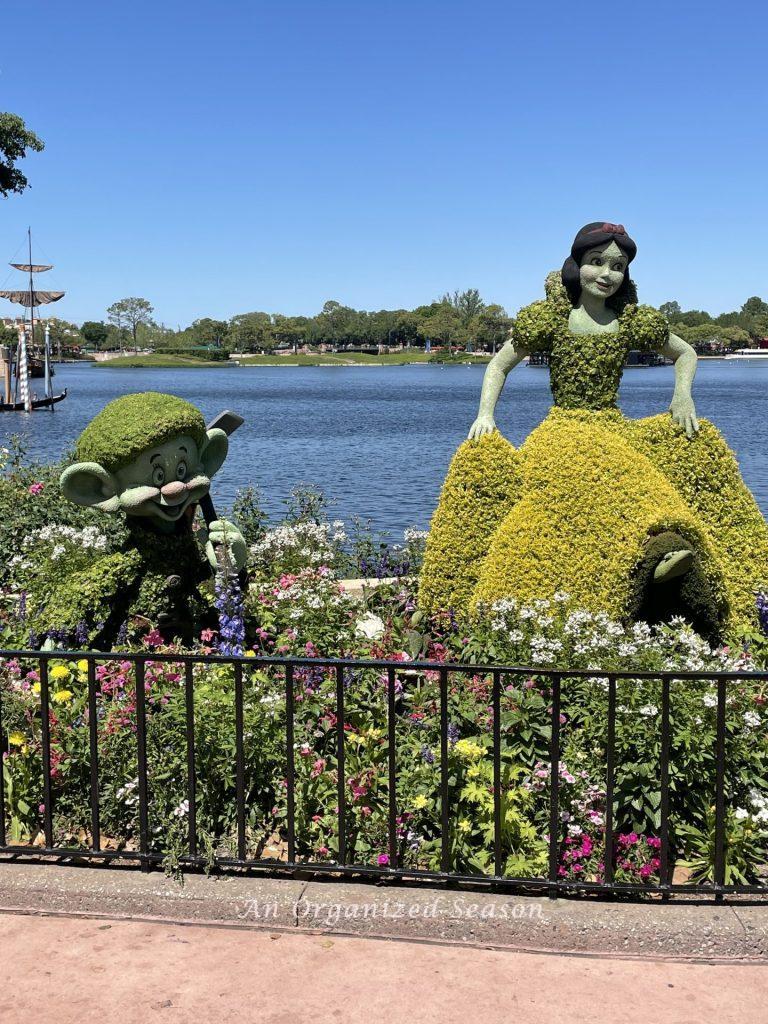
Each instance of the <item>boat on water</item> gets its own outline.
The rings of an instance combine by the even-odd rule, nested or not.
[[[727,354],[723,357],[728,360],[736,359],[745,360],[758,360],[768,362],[768,348],[743,348]]]
[[[45,408],[52,409],[67,397],[66,389],[57,395],[53,394],[50,337],[49,326],[45,326],[42,360],[37,358],[29,351],[35,345],[35,321],[40,322],[39,307],[59,300],[65,295],[63,291],[40,290],[35,287],[34,275],[52,270],[54,265],[32,263],[31,229],[28,229],[28,263],[10,263],[11,267],[28,275],[28,289],[0,290],[0,297],[22,306],[30,314],[28,323],[25,314],[18,327],[18,343],[14,345],[0,345],[0,384],[1,390],[0,412],[11,411],[23,411],[30,412]],[[41,376],[44,380],[44,397],[39,397],[30,390],[29,380]]]

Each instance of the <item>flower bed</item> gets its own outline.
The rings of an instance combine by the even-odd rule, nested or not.
[[[72,514],[52,496],[54,474],[12,465],[0,483],[0,508],[9,512],[0,529],[19,556],[4,566],[2,641],[6,649],[44,642],[60,647],[49,659],[49,714],[42,716],[43,683],[36,659],[4,658],[0,667],[6,844],[40,846],[49,827],[54,846],[86,849],[93,841],[91,796],[92,744],[97,752],[101,848],[134,852],[142,843],[140,742],[147,750],[146,849],[172,867],[191,847],[211,863],[223,857],[288,859],[290,837],[297,860],[332,866],[340,858],[339,815],[343,813],[346,862],[435,872],[445,867],[458,874],[539,878],[548,876],[552,814],[550,773],[554,692],[549,670],[560,669],[557,876],[563,882],[653,885],[661,880],[662,793],[661,774],[663,684],[658,678],[617,680],[611,833],[607,831],[609,672],[670,673],[669,780],[670,868],[694,883],[715,879],[718,688],[704,679],[674,680],[674,674],[758,670],[766,665],[764,636],[734,637],[730,645],[714,649],[679,619],[659,628],[624,624],[574,606],[566,593],[528,605],[499,600],[470,619],[419,610],[415,583],[425,535],[412,530],[400,546],[390,545],[359,525],[349,533],[327,518],[321,501],[309,491],[299,492],[285,522],[268,531],[252,493],[242,496],[233,514],[251,546],[249,584],[244,595],[219,583],[220,629],[203,631],[192,654],[245,654],[241,692],[231,664],[196,663],[188,682],[179,650],[163,646],[159,633],[127,622],[115,658],[98,662],[90,701],[87,661],[64,653],[79,637],[60,635],[54,622],[42,637],[28,635],[37,587],[53,584],[83,560],[108,556],[113,539],[96,517]],[[768,761],[766,684],[746,677],[727,683],[724,735],[724,881],[753,884],[762,878],[768,839]],[[288,708],[284,668],[259,659],[303,658],[292,674],[293,807],[289,806]],[[397,578],[356,598],[344,591],[342,577],[364,574]],[[349,666],[342,673],[311,660],[335,658],[383,660],[391,669]],[[479,665],[528,665],[527,673],[502,676],[496,717],[492,674]],[[144,699],[140,701],[132,652],[145,656]],[[186,736],[194,737],[195,787],[190,795]],[[394,808],[390,800],[390,730],[394,731]],[[50,808],[42,763],[50,744]],[[189,682],[194,699],[194,724],[188,715]],[[594,672],[591,679],[569,674],[569,669]],[[494,799],[496,770],[499,783],[498,819]],[[439,665],[461,664],[444,677]]]

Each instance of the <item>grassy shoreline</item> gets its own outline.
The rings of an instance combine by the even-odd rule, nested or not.
[[[97,367],[116,368],[194,368],[266,366],[274,367],[317,366],[381,366],[404,365],[445,365],[488,362],[491,356],[465,354],[458,358],[446,359],[444,363],[431,359],[429,355],[421,352],[372,355],[361,353],[351,353],[343,355],[329,354],[299,354],[283,357],[264,355],[248,355],[236,360],[210,361],[178,355],[128,355],[94,363]]]

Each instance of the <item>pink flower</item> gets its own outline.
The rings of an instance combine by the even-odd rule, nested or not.
[[[655,849],[660,849],[661,845],[661,839],[656,837],[647,837],[647,844],[650,848]]]
[[[359,809],[364,817],[369,817],[372,813],[372,809],[368,806],[363,806]]]
[[[389,866],[389,856],[386,854],[380,854],[377,859],[378,866]]]
[[[45,485],[41,482],[36,482],[29,486],[28,491],[31,495],[35,496],[41,493],[44,489]]]
[[[149,647],[159,647],[163,642],[163,637],[157,629],[152,629],[144,638],[144,644]]]
[[[311,773],[311,777],[314,778],[318,777],[324,770],[326,766],[326,760],[323,758],[319,758],[313,763],[313,767]]]
[[[635,832],[631,832],[627,837],[627,842],[631,845],[635,844],[639,842],[639,835]]]
[[[214,640],[216,634],[214,630],[210,629],[205,629],[201,631],[200,638],[204,643],[209,643]]]

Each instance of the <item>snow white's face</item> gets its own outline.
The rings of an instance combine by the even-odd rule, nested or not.
[[[583,255],[580,266],[580,282],[582,290],[592,297],[606,299],[615,294],[623,282],[628,264],[628,258],[615,242],[611,242],[589,250]]]

